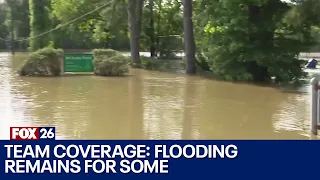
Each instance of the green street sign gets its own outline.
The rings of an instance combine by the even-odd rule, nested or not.
[[[94,69],[93,64],[93,54],[64,54],[64,64],[63,62],[64,68],[64,72],[93,72]]]

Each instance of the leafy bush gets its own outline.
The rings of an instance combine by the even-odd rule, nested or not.
[[[118,55],[122,55],[121,53],[115,50],[111,49],[94,49],[93,52],[94,56],[97,57],[99,56],[110,57],[108,58],[113,57]]]
[[[207,57],[202,53],[197,53],[196,56],[196,62],[197,66],[201,68],[202,70],[207,71],[211,71],[210,66],[209,66]]]
[[[48,48],[44,48],[30,54],[27,59],[22,66],[18,71],[19,76],[56,76],[60,75],[61,69],[61,61],[63,57],[64,52],[60,49]]]
[[[93,51],[94,59],[94,73],[95,75],[106,76],[118,76],[123,75],[129,72],[129,59],[121,54],[120,52],[110,49],[96,49]]]
[[[142,56],[140,57],[141,59],[141,63],[142,67],[146,69],[149,69],[153,70],[157,68],[157,64],[154,59],[153,59],[149,57]]]

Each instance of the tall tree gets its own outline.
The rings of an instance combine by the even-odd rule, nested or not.
[[[6,23],[8,30],[8,31],[10,35],[10,48],[13,55],[15,54],[14,49],[15,31],[16,27],[15,18],[14,18],[16,13],[15,12],[15,8],[17,5],[15,4],[19,3],[15,0],[6,0],[6,2],[9,8],[7,10]]]
[[[20,45],[20,48],[22,48],[21,45],[25,43],[20,41],[18,44],[15,40],[19,40],[20,37],[28,37],[29,35],[29,20],[28,13],[29,15],[28,6],[28,1],[20,0],[4,0],[5,4],[3,4],[6,13],[5,18],[5,22],[1,26],[6,27],[8,32],[3,36],[1,37],[6,37],[10,36],[12,41],[12,42],[9,43],[12,49],[13,51],[14,44],[15,46]]]
[[[155,34],[154,19],[154,0],[149,0],[149,6],[148,4],[149,8],[150,18],[148,30],[147,34],[150,38],[150,53],[151,57],[155,57],[156,55],[155,38]]]
[[[7,4],[3,3],[0,3],[0,37],[1,39],[5,39],[6,38],[8,34],[8,30],[5,23],[6,19],[6,14]],[[5,41],[1,40],[0,41],[0,49],[4,49],[6,48],[6,44]]]
[[[51,0],[29,0],[30,18],[30,27],[31,29],[30,36],[33,37],[46,32],[52,28],[52,23],[50,17],[50,12]],[[35,51],[41,48],[48,46],[50,43],[50,34],[45,34],[40,37],[32,38],[29,43],[31,51]]]
[[[183,0],[183,14],[184,34],[184,44],[185,48],[186,66],[186,73],[189,74],[195,74],[196,72],[196,67],[195,50],[196,48],[195,43],[193,30],[192,13],[192,0]]]
[[[160,38],[159,38],[161,34],[161,20],[162,4],[162,0],[158,0],[157,3],[158,7],[157,18],[157,31],[156,29],[157,33],[156,42],[156,47],[157,51],[159,51],[160,43]]]
[[[128,3],[128,23],[130,35],[130,47],[131,57],[134,63],[138,65],[142,64],[141,63],[140,56],[140,40],[141,24],[142,12],[143,4],[143,0],[129,0]]]
[[[252,0],[254,1],[242,0],[225,1],[215,0],[202,0],[198,6],[197,21],[198,47],[203,53],[212,71],[220,78],[233,81],[251,81],[262,82],[266,81],[287,82],[297,81],[306,74],[301,69],[302,64],[301,60],[297,58],[300,52],[305,52],[305,49],[311,44],[310,35],[310,24],[302,18],[294,18],[293,22],[288,20],[287,16],[296,5],[291,5],[279,0]]]
[[[16,21],[20,21],[17,23],[18,25],[16,32],[17,30],[17,38],[20,37],[29,37],[30,33],[30,29],[29,8],[29,2],[26,0],[17,0],[20,1],[20,2],[16,8],[17,14],[17,15],[15,18]]]

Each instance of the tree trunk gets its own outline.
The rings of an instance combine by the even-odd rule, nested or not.
[[[130,35],[130,47],[131,55],[132,59],[135,64],[140,65],[141,63],[139,51],[140,51],[140,41],[141,21],[141,16],[142,12],[143,0],[129,0],[128,5],[128,23]]]
[[[14,47],[14,36],[15,38],[14,30],[15,26],[14,28],[15,23],[14,25],[14,20],[13,7],[11,3],[10,10],[10,24],[11,22],[10,28],[11,40],[10,38],[11,42],[11,52],[13,56],[15,54]]]
[[[156,54],[158,54],[158,52],[160,57],[160,38],[161,33],[160,30],[161,30],[160,26],[161,20],[162,4],[162,0],[158,0],[158,6],[159,6],[157,22],[157,29],[156,44]]]
[[[11,48],[10,46],[12,55],[16,54],[15,53],[14,46],[14,41],[15,43],[14,38],[14,31],[12,27],[11,30],[11,40],[10,38],[11,42]]]
[[[140,34],[141,30],[142,18],[143,6],[144,0],[137,0],[137,2],[135,2],[139,5],[136,7],[136,11],[137,17],[136,15],[137,19],[137,23],[139,35],[139,41],[140,39]]]
[[[149,8],[150,12],[151,16],[150,14],[149,30],[150,36],[149,34],[151,43],[150,46],[150,53],[151,57],[156,57],[156,54],[155,49],[156,51],[155,44],[155,36],[154,19],[154,10],[153,12],[154,4],[154,0],[149,0]]]
[[[31,29],[30,33],[30,37],[33,37],[45,32],[51,29],[52,27],[52,23],[50,18],[50,14],[48,9],[50,8],[50,1],[46,0],[40,0],[42,1],[36,0],[29,0],[29,4],[30,22],[30,29]],[[43,35],[40,37],[30,39],[29,43],[31,52],[45,47],[48,46],[51,40],[50,33],[48,34]]]
[[[264,6],[250,5],[248,5],[248,19],[249,23],[255,27],[257,27],[256,28],[250,31],[249,39],[250,43],[251,44],[255,46],[255,48],[260,49],[267,49],[271,46],[273,45],[273,31],[271,31],[267,29],[260,25],[261,21],[261,14],[263,14],[263,10]],[[268,68],[258,63],[256,59],[248,59],[248,61],[244,63],[247,71],[248,72],[252,75],[253,79],[253,81],[258,82],[263,82],[271,78],[268,72]]]
[[[196,73],[196,69],[195,48],[196,48],[195,45],[193,29],[192,14],[192,0],[183,0],[183,14],[184,34],[184,46],[186,61],[186,73],[189,74],[194,74]]]

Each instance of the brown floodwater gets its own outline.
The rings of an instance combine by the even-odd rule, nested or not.
[[[310,96],[308,84],[296,90],[290,92],[271,87],[216,81],[208,78],[179,74],[141,70],[131,70],[130,76],[122,77],[101,77],[89,75],[57,77],[53,78],[23,77],[16,76],[16,70],[21,64],[25,55],[20,54],[13,57],[6,53],[0,53],[0,138],[5,139],[9,137],[9,126],[55,126],[58,138],[63,139],[312,139],[316,138],[309,135],[309,100]]]

